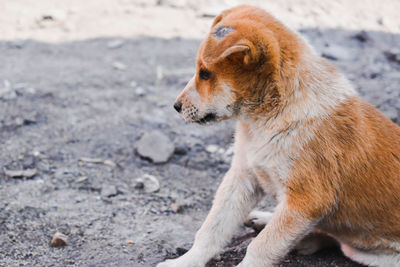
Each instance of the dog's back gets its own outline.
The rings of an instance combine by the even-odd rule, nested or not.
[[[357,248],[365,249],[395,250],[400,253],[400,128],[385,117],[373,107],[357,98],[353,98],[339,106],[334,113],[330,115],[316,131],[315,136],[311,142],[307,144],[302,156],[298,160],[294,169],[299,173],[288,183],[297,202],[292,204],[300,206],[306,211],[310,208],[310,203],[321,206],[320,210],[329,214],[317,225],[320,229]],[[310,214],[311,217],[319,214]]]

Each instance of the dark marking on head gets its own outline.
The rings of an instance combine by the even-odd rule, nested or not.
[[[220,26],[214,31],[213,36],[218,39],[222,39],[226,37],[226,35],[235,30],[235,29],[230,27],[224,26]]]

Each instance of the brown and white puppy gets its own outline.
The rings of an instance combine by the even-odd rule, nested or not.
[[[326,245],[323,240],[315,237],[315,231],[336,238],[346,256],[357,262],[372,266],[400,266],[400,128],[367,103],[361,100],[343,75],[318,54],[298,35],[287,28],[263,10],[249,6],[239,6],[225,11],[216,18],[212,26],[211,32],[201,45],[197,60],[197,73],[178,97],[175,107],[187,122],[209,123],[231,118],[237,120],[235,143],[235,152],[231,167],[219,187],[211,210],[204,223],[196,235],[193,246],[184,256],[157,265],[161,267],[169,266],[184,267],[203,266],[225,246],[238,226],[248,219],[267,225],[250,244],[245,257],[239,265],[252,267],[273,265],[279,262],[290,250],[296,247],[304,253],[311,253]],[[251,211],[265,192],[273,192],[279,203],[273,213]]]

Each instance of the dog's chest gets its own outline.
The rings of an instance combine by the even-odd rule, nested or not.
[[[261,186],[268,191],[272,190],[279,195],[281,194],[285,186],[285,182],[288,178],[290,174],[292,165],[291,158],[295,157],[298,151],[298,146],[296,143],[296,137],[291,135],[280,135],[273,131],[260,130],[258,131],[253,131],[249,134],[243,135],[241,140],[246,156],[248,167],[254,171]]]

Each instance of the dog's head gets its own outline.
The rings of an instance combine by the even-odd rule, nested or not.
[[[254,112],[262,106],[273,108],[279,100],[279,93],[276,87],[279,74],[281,59],[279,41],[276,37],[277,32],[281,31],[284,27],[271,16],[261,9],[249,6],[241,6],[225,11],[215,19],[208,37],[201,43],[197,58],[197,70],[195,75],[188,83],[175,102],[174,107],[183,117],[188,122],[196,122],[202,124],[240,116],[245,113]]]

